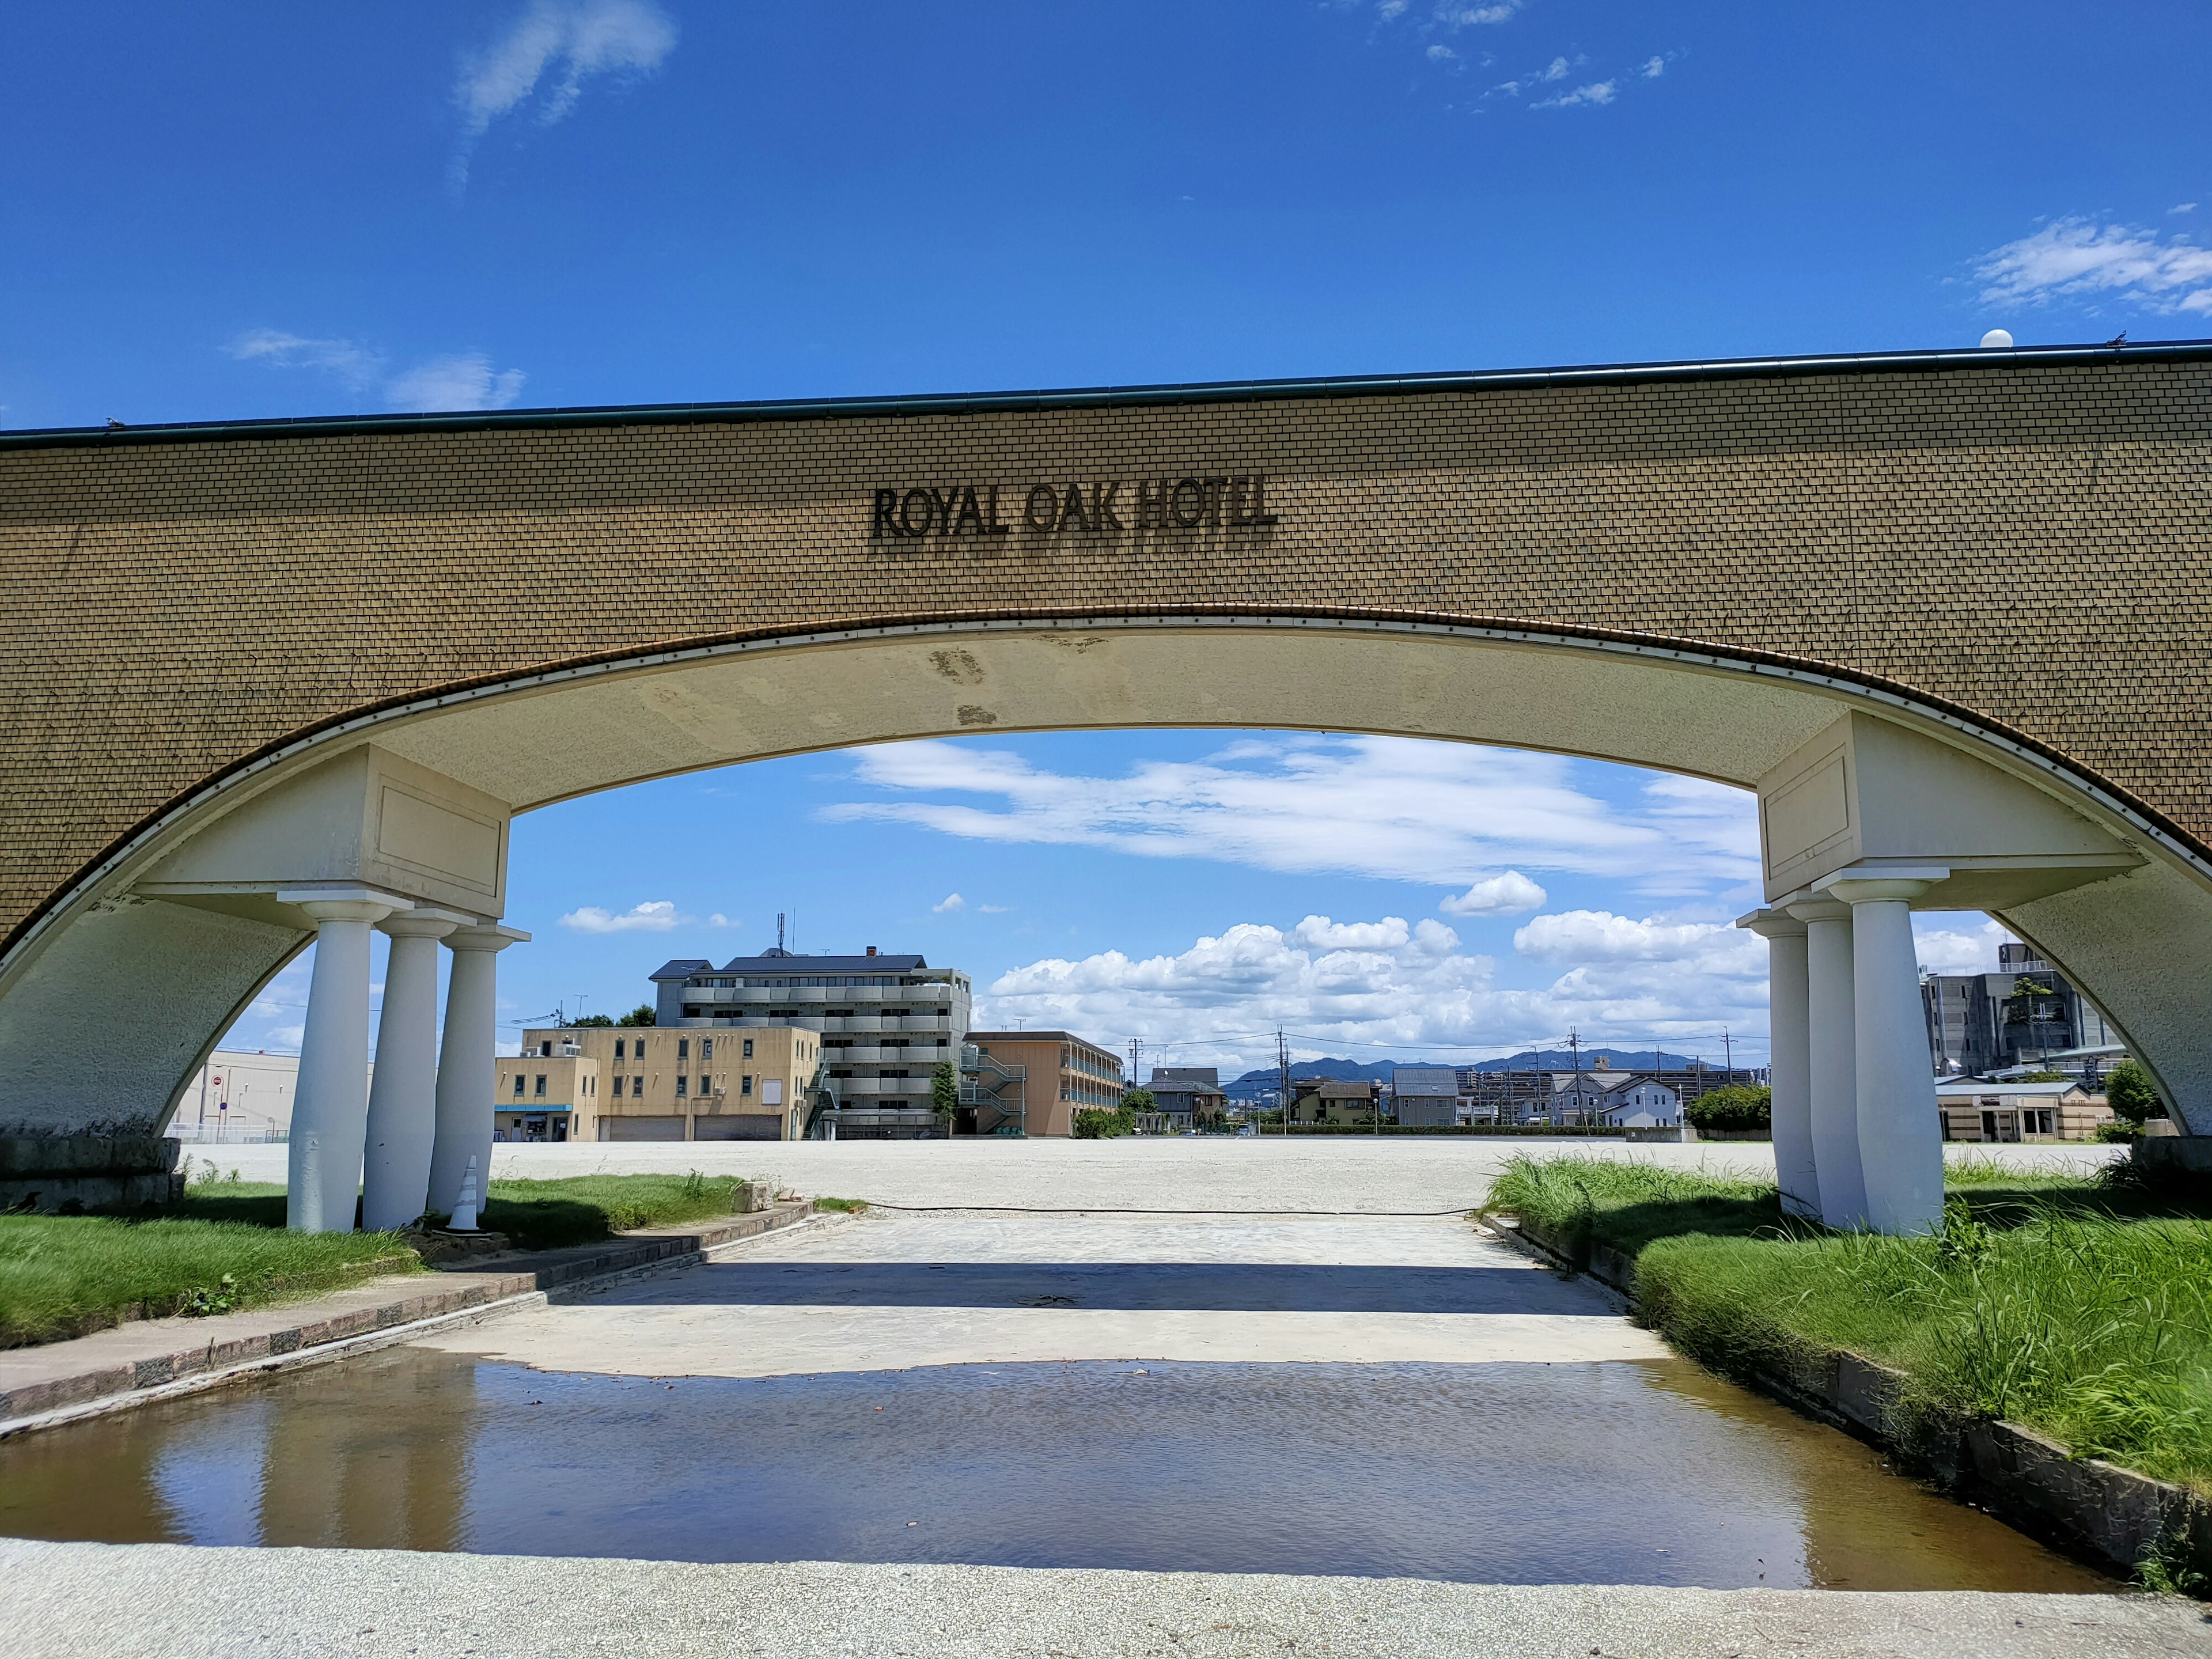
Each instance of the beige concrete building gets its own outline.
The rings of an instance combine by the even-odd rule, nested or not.
[[[1123,1091],[1121,1062],[1114,1051],[1063,1030],[970,1031],[962,1051],[961,1105],[955,1133],[1012,1133],[1035,1136],[1073,1136],[1075,1111],[1087,1109],[1110,1109],[1119,1104]]]
[[[2099,1127],[2116,1121],[2104,1097],[2070,1081],[1996,1083],[1939,1080],[1936,1085],[1944,1140],[1972,1142],[2085,1141],[2094,1139]]]
[[[763,1027],[741,1030],[583,1026],[526,1030],[521,1056],[499,1060],[495,1088],[497,1133],[507,1139],[611,1141],[803,1139],[821,1086],[823,1053],[819,1034],[799,1027]]]

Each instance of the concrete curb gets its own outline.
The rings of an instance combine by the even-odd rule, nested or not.
[[[312,1316],[322,1297],[264,1313],[311,1316],[231,1340],[100,1364],[0,1391],[0,1438],[224,1385],[229,1382],[392,1345],[436,1329],[551,1299],[560,1292],[695,1262],[726,1247],[806,1221],[813,1213],[811,1200],[669,1232],[627,1234],[602,1244],[544,1253],[538,1262],[509,1269],[497,1261],[408,1281],[423,1288],[318,1318]],[[439,1287],[438,1279],[465,1273],[471,1283]],[[58,1342],[46,1351],[64,1352],[71,1344]]]
[[[2073,1457],[2063,1445],[2024,1426],[1996,1419],[1955,1419],[1934,1428],[1908,1424],[1903,1408],[1905,1374],[1844,1350],[1832,1350],[1805,1364],[1752,1376],[1753,1385],[1784,1405],[1875,1445],[1930,1475],[1945,1495],[1972,1504],[2033,1538],[2126,1575],[2163,1547],[2191,1568],[2212,1578],[2212,1507],[2187,1490],[2097,1459]],[[1559,1237],[1526,1218],[1483,1218],[1492,1233],[1553,1264],[1589,1275],[1616,1291],[1635,1311],[1634,1261],[1621,1251]]]

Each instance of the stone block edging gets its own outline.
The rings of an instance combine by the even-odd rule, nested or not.
[[[1907,1429],[1899,1405],[1905,1390],[1905,1374],[1844,1350],[1832,1350],[1805,1363],[1753,1374],[1753,1385],[1784,1405],[1875,1445],[1930,1475],[1947,1495],[1972,1504],[2033,1538],[2126,1574],[2162,1546],[2199,1572],[2212,1577],[2212,1506],[2185,1489],[2098,1459],[2073,1457],[2063,1445],[2027,1427],[1998,1419],[1958,1419],[1933,1431]],[[1615,1249],[1569,1238],[1523,1218],[1485,1218],[1496,1235],[1570,1271],[1584,1272],[1619,1293],[1636,1309],[1634,1259]]]
[[[440,1285],[436,1270],[383,1302],[315,1319],[316,1297],[295,1305],[306,1319],[250,1335],[86,1370],[0,1391],[0,1437],[187,1393],[296,1363],[327,1359],[415,1334],[433,1325],[477,1317],[562,1290],[672,1265],[806,1219],[813,1213],[810,1200],[719,1221],[690,1224],[663,1233],[631,1233],[534,1265],[494,1263],[466,1269],[468,1284]]]

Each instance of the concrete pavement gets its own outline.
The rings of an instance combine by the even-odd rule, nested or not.
[[[872,1213],[760,1239],[708,1262],[424,1338],[419,1345],[554,1370],[637,1376],[764,1376],[949,1364],[1062,1360],[1480,1363],[1667,1358],[1664,1343],[1630,1324],[1590,1280],[1565,1281],[1455,1217],[1423,1219]]]
[[[809,1195],[865,1199],[875,1204],[977,1205],[1054,1208],[1136,1206],[1183,1210],[1330,1210],[1374,1212],[1471,1209],[1482,1202],[1498,1170],[1512,1156],[1574,1154],[1650,1162],[1666,1167],[1773,1176],[1769,1144],[1631,1145],[1622,1141],[1511,1137],[1129,1137],[1109,1140],[988,1139],[916,1142],[598,1143],[495,1146],[491,1172],[497,1178],[648,1172],[764,1175]],[[2092,1170],[2112,1159],[2116,1148],[2071,1146],[1951,1146],[1952,1158],[1984,1157],[2030,1169]],[[257,1181],[284,1181],[286,1147],[280,1146],[186,1146],[185,1156]]]
[[[857,1654],[917,1659],[1865,1659],[1893,1654],[1958,1659],[2198,1659],[2212,1648],[2212,1627],[2198,1604],[2145,1596],[1689,1589],[1589,1586],[1481,1586],[1425,1581],[927,1565],[719,1565],[361,1551],[116,1547],[0,1540],[0,1624],[12,1659],[228,1659],[236,1655],[386,1659],[467,1654],[474,1659],[578,1659],[578,1656],[634,1655],[659,1659],[846,1659]]]

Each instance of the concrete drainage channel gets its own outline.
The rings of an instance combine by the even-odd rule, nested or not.
[[[590,1292],[642,1275],[686,1267],[768,1233],[836,1218],[817,1218],[810,1200],[659,1234],[630,1234],[603,1243],[542,1252],[527,1266],[510,1267],[495,1261],[431,1273],[422,1289],[395,1294],[393,1287],[372,1285],[314,1298],[297,1309],[319,1316],[285,1324],[283,1309],[266,1309],[192,1322],[207,1338],[185,1349],[165,1346],[176,1320],[128,1323],[70,1343],[73,1356],[66,1365],[40,1364],[64,1345],[0,1353],[0,1438],[198,1393],[410,1341],[429,1333]]]
[[[1959,1502],[1976,1507],[2037,1540],[2125,1575],[2160,1552],[2212,1577],[2212,1507],[2185,1489],[2095,1459],[2074,1459],[2063,1446],[2019,1425],[1991,1419],[1959,1419],[1935,1433],[1909,1431],[1901,1407],[1907,1382],[1904,1374],[1838,1349],[1786,1374],[1762,1371],[1743,1380],[1784,1405],[1879,1447]],[[1633,1258],[1607,1247],[1560,1237],[1523,1218],[1484,1216],[1480,1222],[1495,1236],[1568,1273],[1585,1273],[1623,1297],[1626,1311],[1636,1312]]]

